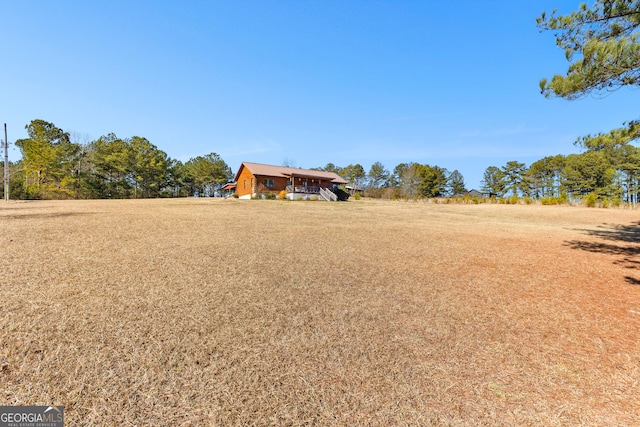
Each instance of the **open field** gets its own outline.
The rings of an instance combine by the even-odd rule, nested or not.
[[[98,425],[456,425],[640,425],[640,210],[494,205],[444,205],[396,202],[359,202],[337,203],[182,199],[178,200],[15,202],[0,205],[0,237],[2,244],[0,318],[0,405],[64,405],[67,426]]]

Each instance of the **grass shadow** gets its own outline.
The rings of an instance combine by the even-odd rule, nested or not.
[[[640,285],[640,280],[636,278],[630,276],[626,276],[625,279],[627,282],[628,283],[634,285]]]
[[[628,225],[612,224],[604,224],[595,229],[585,229],[577,230],[597,239],[581,241],[577,240],[564,242],[573,249],[597,253],[601,253],[618,257],[614,263],[629,269],[640,269],[640,222],[636,222]],[[640,279],[629,276],[625,278],[628,283],[636,285],[640,285]]]
[[[612,224],[603,224],[596,229],[584,230],[587,234],[610,241],[636,243],[636,244],[640,243],[640,222],[639,222],[628,225]]]

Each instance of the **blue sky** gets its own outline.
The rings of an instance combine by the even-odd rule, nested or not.
[[[8,124],[9,142],[27,136],[24,127],[33,119],[44,119],[71,133],[77,142],[86,142],[111,132],[121,137],[144,136],[174,159],[184,160],[212,152],[219,153],[235,172],[242,161],[276,164],[287,162],[303,168],[361,163],[367,171],[373,162],[380,161],[390,170],[402,162],[421,162],[461,171],[469,188],[479,187],[485,168],[516,160],[529,164],[543,156],[579,152],[573,143],[580,135],[607,131],[637,117],[638,91],[624,89],[603,97],[590,97],[577,101],[544,98],[539,92],[539,79],[566,72],[567,64],[551,33],[539,33],[534,21],[544,10],[566,12],[576,9],[582,0],[482,1],[319,1],[68,1],[14,1],[3,4],[0,31],[1,122]],[[10,147],[10,159],[19,159],[19,149]]]

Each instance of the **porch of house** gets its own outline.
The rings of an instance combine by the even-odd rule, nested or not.
[[[318,194],[320,191],[321,187],[319,186],[294,185],[293,185],[287,185],[286,188],[287,193],[299,193]]]
[[[286,185],[286,198],[290,200],[316,200],[337,201],[337,196],[331,189],[318,186],[309,186],[304,184],[302,185]]]

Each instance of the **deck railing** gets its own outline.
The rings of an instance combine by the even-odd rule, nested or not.
[[[289,193],[307,193],[316,194],[320,193],[320,187],[316,186],[297,186],[287,185],[285,190]]]

